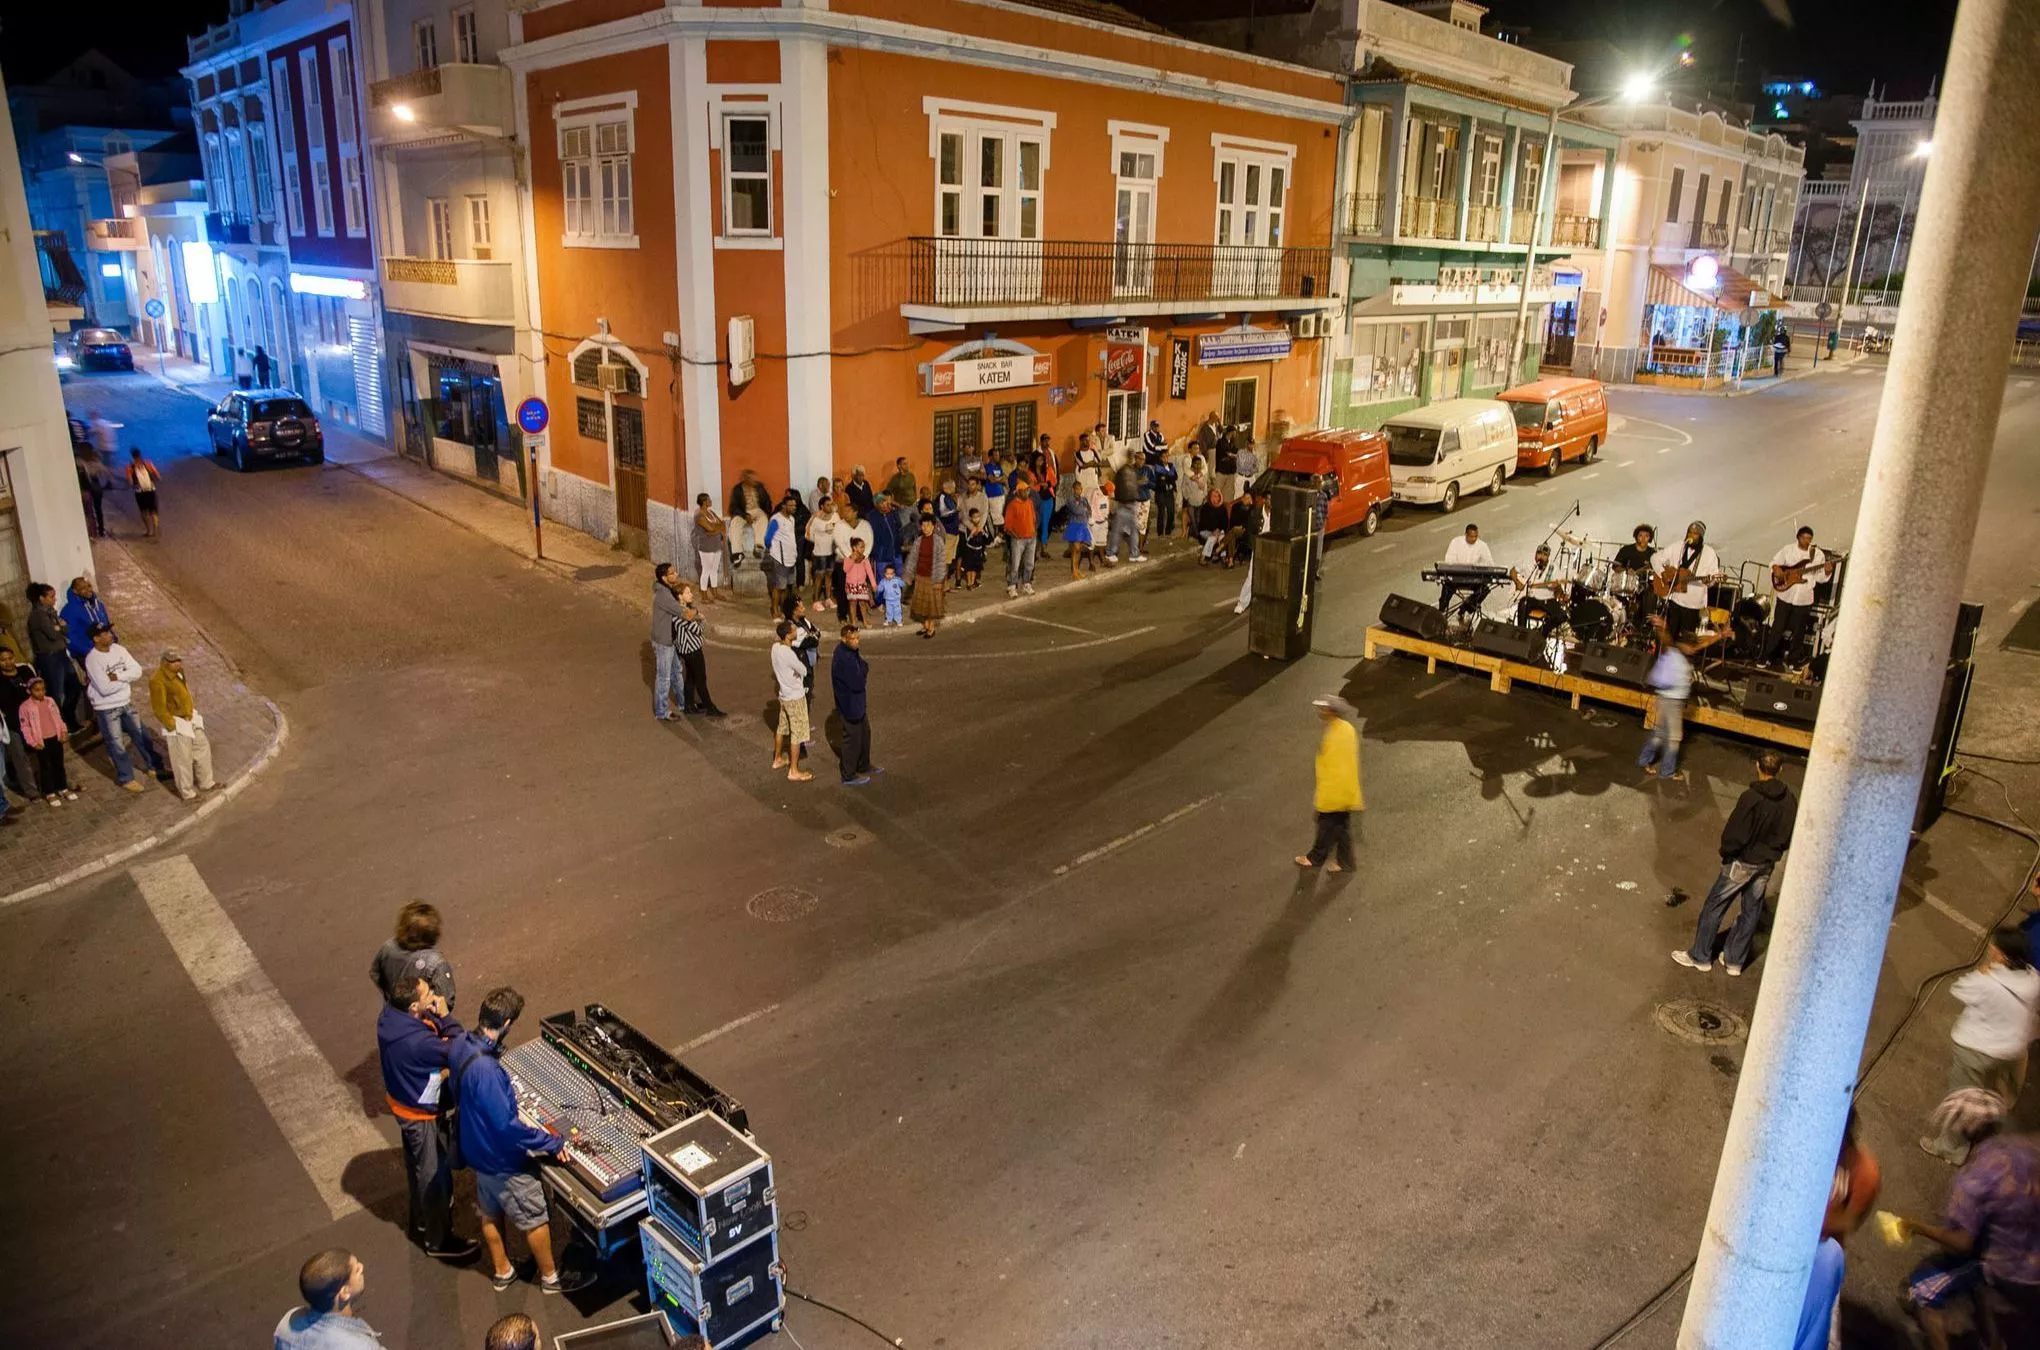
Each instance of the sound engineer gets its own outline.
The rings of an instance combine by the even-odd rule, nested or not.
[[[465,1031],[448,1013],[446,999],[435,993],[423,968],[415,963],[407,971],[413,980],[409,997],[402,1008],[386,1001],[377,1021],[378,1052],[387,1105],[398,1120],[409,1187],[409,1235],[433,1257],[456,1262],[468,1262],[481,1250],[476,1242],[452,1238],[452,1137],[447,1111],[452,1096],[445,1089],[451,1051]]]

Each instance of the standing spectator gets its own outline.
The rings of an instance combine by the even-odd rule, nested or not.
[[[800,555],[800,533],[792,499],[784,499],[764,527],[764,543],[769,612],[774,615],[782,614],[787,598],[797,590]]]
[[[1772,343],[1773,371],[1775,377],[1782,377],[1786,359],[1791,349],[1791,340],[1788,326],[1781,318],[1775,325]]]
[[[966,490],[959,503],[959,510],[966,524],[973,512],[977,513],[980,522],[988,530],[995,529],[1000,519],[993,514],[989,497],[985,491],[982,477],[974,477],[966,480]]]
[[[790,621],[781,620],[776,629],[777,639],[772,648],[770,657],[779,703],[779,715],[774,742],[773,769],[787,767],[789,781],[802,782],[811,780],[812,775],[800,768],[802,753],[811,740],[806,693],[807,666],[795,649],[798,631]]]
[[[455,1241],[452,1234],[452,1143],[445,1081],[450,1072],[450,1049],[465,1032],[424,976],[415,976],[401,1006],[385,1000],[377,1021],[378,1058],[388,1106],[398,1122],[408,1184],[408,1235],[433,1257],[455,1261],[469,1261],[481,1250],[475,1241]]]
[[[20,709],[29,696],[29,684],[35,673],[32,667],[19,662],[13,648],[0,641],[0,726],[9,735],[5,747],[5,779],[23,797],[32,799],[40,795],[33,767],[31,750],[21,733]]]
[[[811,597],[817,609],[826,611],[833,606],[832,589],[837,558],[837,532],[842,523],[837,513],[833,497],[824,495],[808,521],[807,533],[813,568]]]
[[[1153,500],[1155,489],[1154,469],[1140,456],[1131,456],[1127,464],[1135,471],[1137,486],[1136,521],[1136,536],[1139,552],[1135,560],[1143,560],[1153,513]]]
[[[365,1289],[365,1269],[347,1249],[333,1248],[317,1253],[302,1265],[297,1283],[305,1304],[283,1315],[273,1334],[273,1350],[381,1350],[380,1335],[359,1318],[358,1305]]]
[[[1829,1350],[1832,1341],[1837,1345],[1835,1325],[1836,1310],[1845,1272],[1845,1254],[1841,1243],[1832,1237],[1824,1237],[1818,1242],[1791,1350]]]
[[[1132,463],[1120,465],[1113,475],[1113,503],[1105,548],[1104,562],[1111,567],[1119,564],[1122,547],[1129,561],[1141,561],[1138,543],[1138,508],[1140,489],[1138,473]]]
[[[1660,779],[1687,780],[1677,765],[1683,734],[1683,712],[1692,687],[1692,665],[1685,647],[1671,640],[1664,621],[1658,620],[1659,652],[1647,678],[1654,693],[1654,720],[1637,761],[1648,779],[1654,770]]]
[[[36,779],[47,805],[54,807],[65,801],[77,800],[78,793],[68,785],[64,754],[64,743],[68,736],[58,704],[47,696],[47,683],[38,673],[29,681],[29,697],[22,704],[19,717],[23,739],[36,754]]]
[[[1229,528],[1229,516],[1218,489],[1213,487],[1206,492],[1204,502],[1197,509],[1192,527],[1194,536],[1200,543],[1200,565],[1207,565],[1224,556]]]
[[[871,556],[874,540],[874,533],[868,521],[863,519],[859,510],[846,502],[839,502],[840,521],[837,533],[837,557],[833,582],[835,599],[839,610],[848,604],[845,583],[845,564],[849,561],[854,545],[861,541],[867,559]]]
[[[700,713],[713,718],[722,718],[726,714],[714,704],[707,680],[704,626],[698,609],[690,595],[683,600],[681,618],[676,627],[676,650],[684,668],[683,684],[688,700],[686,711]]]
[[[1829,1202],[1823,1221],[1822,1236],[1845,1241],[1854,1234],[1871,1212],[1881,1191],[1881,1167],[1874,1155],[1860,1140],[1858,1113],[1852,1105],[1847,1117]]]
[[[867,477],[865,467],[861,464],[854,467],[851,478],[844,488],[844,494],[855,509],[859,517],[869,517],[875,510],[875,489]]]
[[[655,721],[670,721],[675,708],[685,710],[687,703],[684,674],[677,652],[675,632],[681,616],[682,605],[691,593],[680,580],[677,570],[671,563],[659,563],[655,568],[650,636],[655,660],[653,703]]]
[[[456,1091],[461,1159],[474,1173],[483,1240],[492,1261],[492,1284],[499,1293],[510,1288],[519,1276],[507,1253],[502,1225],[505,1219],[525,1235],[538,1271],[540,1288],[546,1295],[575,1291],[594,1281],[591,1272],[564,1273],[555,1266],[547,1197],[533,1167],[533,1155],[547,1155],[564,1162],[568,1155],[567,1141],[523,1119],[507,1073],[499,1061],[503,1040],[525,1006],[523,997],[513,988],[498,987],[483,999],[476,1026],[455,1043],[448,1058]]]
[[[215,779],[212,756],[202,714],[197,713],[178,652],[166,650],[161,656],[157,670],[150,677],[151,707],[162,729],[175,787],[183,801],[196,800],[199,791],[209,791],[221,786]]]
[[[1091,554],[1092,534],[1090,525],[1092,508],[1089,496],[1080,487],[1073,494],[1067,508],[1064,535],[1072,580],[1077,580],[1080,563],[1088,562],[1094,572],[1097,565]]]
[[[251,362],[253,366],[257,387],[263,389],[271,389],[272,361],[262,346],[258,344],[254,350]]]
[[[1101,483],[1104,470],[1104,459],[1102,451],[1093,440],[1089,431],[1080,434],[1075,459],[1079,489],[1088,494]]]
[[[1202,534],[1198,518],[1213,487],[1203,456],[1192,455],[1181,479],[1179,493],[1182,503],[1183,524],[1186,536],[1196,538]]]
[[[1250,425],[1243,424],[1236,435],[1236,469],[1240,491],[1252,490],[1260,474],[1260,464]]]
[[[74,444],[74,459],[82,500],[91,532],[102,539],[107,536],[104,513],[104,499],[107,487],[107,468],[88,443],[80,445]]]
[[[1155,531],[1163,538],[1176,534],[1179,479],[1179,470],[1171,451],[1164,445],[1159,458],[1152,462],[1151,471],[1154,476],[1154,500],[1156,516]]]
[[[1239,496],[1240,488],[1239,455],[1230,427],[1218,430],[1216,443],[1211,453],[1211,460],[1218,478],[1218,487],[1228,504]]]
[[[942,483],[941,490],[934,500],[934,513],[947,550],[946,563],[953,566],[959,546],[963,522],[961,502],[957,494],[955,480],[946,478]]]
[[[1963,1007],[1951,1030],[1950,1092],[1979,1087],[1994,1093],[2008,1104],[2018,1102],[2026,1076],[2029,1045],[2034,1036],[2035,1007],[2040,1004],[2040,972],[2034,971],[2025,935],[2015,928],[2002,928],[1993,933],[1979,966],[1957,979],[1949,990]],[[1966,1143],[1956,1131],[1944,1129],[1939,1137],[1922,1137],[1920,1147],[1931,1155],[1959,1166],[1966,1157]]]
[[[791,646],[802,660],[805,670],[804,681],[805,699],[811,710],[814,696],[814,687],[820,641],[820,631],[809,616],[805,605],[795,597],[790,597],[784,608],[783,618],[795,628]]]
[[[1948,1310],[1959,1303],[1968,1303],[1985,1346],[2030,1348],[2040,1324],[2040,1140],[2031,1135],[2008,1136],[2002,1133],[2007,1106],[1994,1092],[1972,1087],[1949,1093],[1935,1113],[1933,1127],[1939,1134],[1963,1139],[1967,1159],[1951,1182],[1941,1225],[1908,1216],[1898,1219],[1898,1237],[1919,1235],[1941,1246],[1945,1253],[1925,1259],[1907,1279],[1907,1297],[1930,1346],[1942,1350],[1950,1346]],[[2010,1307],[2003,1312],[1994,1305],[1999,1299]]]
[[[525,1313],[511,1313],[497,1320],[485,1333],[484,1350],[542,1350],[537,1324]]]
[[[884,617],[883,622],[886,627],[902,626],[904,621],[904,605],[905,581],[899,574],[895,564],[887,563],[877,585],[877,597],[882,602]]]
[[[146,538],[160,538],[160,526],[158,514],[158,494],[160,482],[160,473],[152,462],[146,459],[139,447],[133,447],[127,471],[128,484],[134,493],[137,510],[143,524]]]
[[[1115,472],[1125,462],[1124,449],[1110,436],[1106,423],[1095,424],[1092,433],[1093,441],[1100,453],[1104,471],[1108,473]]]
[[[895,472],[888,480],[885,486],[886,495],[895,503],[912,503],[918,495],[918,483],[905,455],[895,460]]]
[[[1036,453],[1032,466],[1037,500],[1037,537],[1038,557],[1045,557],[1059,493],[1061,476],[1053,454],[1048,445],[1048,438],[1045,433],[1042,438],[1042,450]]]
[[[0,790],[0,827],[18,826],[20,822],[19,816],[13,812],[12,804],[8,801],[4,790]],[[11,752],[14,747],[20,743],[18,734],[9,729],[4,719],[0,719],[0,753]]]
[[[450,1009],[455,1004],[456,990],[452,967],[438,948],[443,924],[438,909],[427,901],[413,899],[402,906],[395,922],[394,935],[383,943],[372,958],[370,974],[386,1004],[403,1007],[415,977],[428,981],[432,993]]]
[[[958,541],[957,567],[966,590],[978,589],[986,561],[986,555],[993,537],[985,522],[985,515],[979,506],[968,506],[964,530]]]
[[[959,450],[957,462],[957,471],[961,482],[968,483],[973,479],[982,480],[984,476],[985,460],[973,441],[966,440]]]
[[[1150,420],[1142,439],[1142,452],[1147,463],[1151,466],[1159,465],[1167,453],[1169,447],[1167,437],[1163,434],[1159,420]]]
[[[112,627],[109,614],[91,579],[81,575],[72,581],[62,613],[69,652],[81,672],[93,648],[91,633],[94,626]]]
[[[851,622],[861,626],[877,585],[875,568],[865,552],[865,541],[859,537],[852,537],[850,556],[842,566],[847,611]]]
[[[726,522],[714,511],[709,494],[704,492],[697,494],[694,518],[694,536],[696,545],[701,598],[705,602],[715,602],[714,590],[724,584],[724,561],[728,546]]]
[[[817,479],[815,488],[807,495],[807,504],[811,514],[819,514],[824,503],[833,499],[837,494],[829,477],[823,476]]]
[[[1741,895],[1741,908],[1723,951],[1724,968],[1730,976],[1739,976],[1749,961],[1754,938],[1765,911],[1765,899],[1771,875],[1790,843],[1796,819],[1797,800],[1779,777],[1783,760],[1779,750],[1765,749],[1755,758],[1757,780],[1744,790],[1723,829],[1718,847],[1722,867],[1702,906],[1691,949],[1672,953],[1676,963],[1702,972],[1709,971],[1720,926],[1731,904]],[[1668,753],[1676,755],[1677,744],[1674,740]]]
[[[840,641],[832,656],[832,683],[835,705],[844,727],[840,759],[841,783],[846,786],[862,786],[869,783],[873,775],[883,771],[872,766],[870,755],[871,736],[868,719],[867,692],[868,663],[861,653],[860,629],[854,624],[846,624],[839,631]]]
[[[1252,539],[1268,532],[1271,527],[1269,502],[1265,497],[1250,490],[1241,500],[1255,508],[1256,517],[1252,533],[1248,541],[1251,546]],[[1247,571],[1241,585],[1235,607],[1235,615],[1245,614],[1251,606],[1254,564],[1253,551],[1250,546],[1247,552]]]
[[[945,616],[949,547],[934,516],[923,516],[920,521],[919,535],[909,544],[907,562],[912,589],[911,614],[921,625],[920,637],[932,640],[940,620]]]
[[[1219,414],[1215,411],[1209,411],[1192,436],[1192,441],[1208,465],[1213,463],[1217,445],[1220,438],[1219,423]]]
[[[165,780],[171,777],[168,766],[161,760],[132,706],[132,685],[142,679],[145,672],[124,646],[115,642],[112,630],[102,622],[92,632],[93,649],[86,661],[89,698],[101,738],[113,762],[118,785],[131,792],[141,793],[145,785],[135,777],[133,766],[121,743],[123,733],[148,770]]]
[[[747,547],[753,558],[762,558],[764,549],[764,533],[772,506],[768,492],[752,469],[747,468],[741,471],[738,483],[732,487],[728,508],[729,538],[739,566]],[[742,544],[738,542],[740,534],[749,541]]]
[[[1315,761],[1314,809],[1316,813],[1316,833],[1311,851],[1294,859],[1298,867],[1311,868],[1323,865],[1330,874],[1355,868],[1356,862],[1352,839],[1352,813],[1364,809],[1360,777],[1360,753],[1358,732],[1351,719],[1358,713],[1344,697],[1329,695],[1313,701],[1324,728]]]
[[[1008,563],[1006,592],[1009,597],[1036,592],[1032,583],[1036,558],[1036,505],[1025,482],[1017,486],[1005,508],[1003,524]]]
[[[871,536],[867,553],[876,569],[898,561],[898,543],[896,522],[893,516],[889,498],[881,496],[876,499],[874,510],[865,517]]]
[[[1001,453],[995,449],[988,454],[984,468],[984,490],[988,500],[987,520],[1003,521],[1009,487],[1008,472]]]

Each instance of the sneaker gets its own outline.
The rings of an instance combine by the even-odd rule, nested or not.
[[[554,1280],[542,1280],[538,1282],[541,1289],[547,1295],[570,1293],[583,1289],[594,1283],[596,1276],[592,1271],[584,1270],[567,1271],[559,1269]]]
[[[184,791],[179,794],[182,799],[186,801],[190,801],[197,800],[199,794],[195,791]]]
[[[1021,589],[1023,595],[1034,595],[1036,591],[1033,583],[1024,583]]]
[[[1673,960],[1680,965],[1704,973],[1711,971],[1712,967],[1712,961],[1695,961],[1685,949],[1674,950],[1671,955]]]
[[[139,779],[132,779],[120,785],[123,789],[132,793],[140,794],[146,791],[145,784]]]
[[[504,1292],[511,1288],[521,1278],[521,1273],[513,1263],[512,1269],[506,1273],[492,1273],[491,1280],[493,1289],[497,1292]]]
[[[52,794],[45,798],[46,805],[53,808],[58,807],[62,805],[62,800],[59,796]]]
[[[1740,965],[1730,964],[1724,963],[1724,971],[1730,977],[1738,977],[1744,972],[1744,967]]]
[[[842,785],[848,787],[857,787],[868,785],[873,779],[867,774],[842,780]]]
[[[452,1239],[447,1246],[439,1248],[425,1246],[424,1250],[427,1255],[436,1259],[457,1263],[464,1263],[474,1258],[482,1250],[480,1242],[470,1239],[466,1240]]]
[[[78,799],[79,795],[77,789],[67,788],[62,791],[62,798],[67,801],[74,801]]]
[[[1006,588],[1006,594],[1008,598],[1017,598],[1019,593],[1017,587],[1009,584]]]
[[[1143,553],[1136,553],[1130,560],[1136,563],[1148,561],[1149,557]]]

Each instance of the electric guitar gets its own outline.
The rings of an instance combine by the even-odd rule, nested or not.
[[[1833,558],[1824,558],[1819,561],[1810,560],[1798,564],[1788,565],[1772,564],[1771,569],[1771,581],[1775,591],[1784,592],[1800,584],[1810,572],[1829,572],[1833,566]]]

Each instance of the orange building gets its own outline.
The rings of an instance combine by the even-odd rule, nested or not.
[[[1212,411],[1266,439],[1321,421],[1325,384],[1319,318],[1339,305],[1330,282],[1333,206],[1348,109],[1337,77],[1191,42],[1084,0],[833,0],[779,5],[602,0],[543,0],[512,13],[519,135],[529,145],[527,282],[553,416],[544,451],[544,505],[555,518],[662,558],[679,552],[680,517],[704,491],[722,508],[741,469],[753,468],[774,492],[865,467],[880,482],[903,454],[924,483],[968,448],[1014,450],[1048,435],[1067,467],[1079,432],[1104,422],[1115,437],[1137,438],[1151,417],[1177,442]]]

